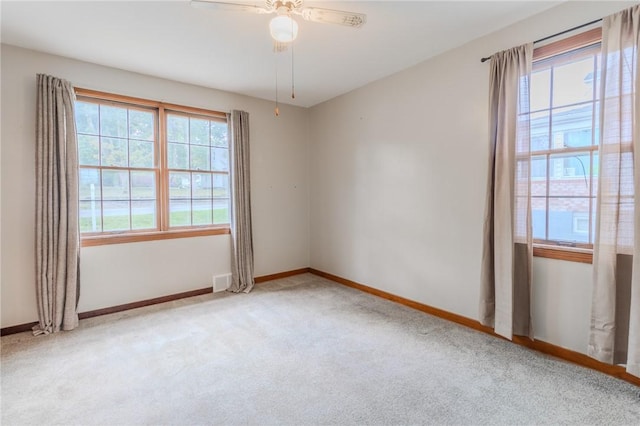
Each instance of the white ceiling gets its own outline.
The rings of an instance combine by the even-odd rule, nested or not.
[[[552,7],[560,1],[305,1],[306,6],[353,11],[367,14],[367,24],[358,29],[299,20],[299,34],[294,47],[296,99],[290,100],[291,68],[290,52],[274,55],[268,29],[269,15],[204,10],[192,7],[188,0],[164,1],[11,1],[1,0],[1,42],[9,44],[145,74],[243,94],[264,99],[274,99],[276,58],[279,64],[280,102],[309,107],[411,66],[431,57]],[[262,6],[261,0],[244,2]]]

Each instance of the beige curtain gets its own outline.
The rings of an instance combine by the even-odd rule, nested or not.
[[[640,376],[640,231],[640,210],[635,193],[640,186],[640,129],[638,121],[640,106],[638,94],[638,47],[640,39],[640,5],[607,17],[603,20],[601,104],[600,114],[601,126],[599,182],[596,234],[594,248],[594,280],[591,325],[588,354],[601,361],[614,364],[626,364],[628,373]]]
[[[34,329],[34,334],[46,334],[63,330],[71,330],[78,326],[77,304],[79,296],[79,248],[78,209],[78,170],[76,132],[74,113],[75,92],[69,82],[50,76],[37,74],[36,161],[36,288],[39,323]]]
[[[533,336],[531,316],[531,281],[532,247],[530,204],[529,84],[532,60],[532,44],[525,45],[494,54],[490,64],[490,114],[489,119],[490,141],[490,159],[485,214],[483,251],[481,275],[480,322],[495,329],[496,333],[510,339],[515,335]]]
[[[251,212],[250,172],[249,113],[235,110],[231,114],[231,145],[233,158],[231,171],[232,191],[231,235],[232,245],[231,262],[232,280],[229,291],[236,292],[250,292],[254,285],[254,265]]]

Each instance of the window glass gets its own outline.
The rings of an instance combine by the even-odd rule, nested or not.
[[[531,201],[533,236],[536,243],[589,246],[593,243],[593,229],[598,166],[598,111],[599,107],[597,86],[599,79],[600,49],[598,44],[563,53],[534,63],[531,81]]]
[[[79,171],[79,195],[80,229],[83,236],[105,234],[121,234],[229,225],[230,220],[229,159],[228,127],[225,116],[219,113],[208,115],[204,112],[189,113],[190,107],[180,111],[172,111],[146,101],[144,105],[115,96],[105,94],[104,98],[78,96],[75,107],[75,116],[77,131]],[[165,123],[165,129],[158,130],[159,123]]]
[[[168,112],[167,122],[169,182],[169,227],[174,228],[189,226],[208,226],[229,223],[229,192],[228,188],[229,172],[228,128],[226,122],[215,119],[175,112]]]
[[[156,151],[155,138],[156,112],[152,110],[100,101],[79,99],[76,103],[76,117],[79,170],[80,232],[87,234],[97,234],[105,232],[124,232],[134,230],[153,230],[158,228],[156,198],[157,177],[154,170]]]
[[[121,234],[207,227],[228,225],[230,200],[228,126],[224,115],[214,112],[209,116],[206,112],[190,113],[188,107],[179,112],[170,111],[146,101],[142,105],[119,96],[104,94],[104,98],[92,96],[78,95],[75,107],[75,117],[77,133],[79,172],[79,218],[81,235],[86,236],[105,234]],[[159,123],[165,123],[166,128],[159,130]]]

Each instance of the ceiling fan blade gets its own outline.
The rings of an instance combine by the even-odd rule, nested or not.
[[[301,15],[305,20],[314,22],[325,23],[329,23],[347,26],[355,28],[359,28],[366,23],[366,15],[358,13],[311,7],[307,7],[297,11],[294,10],[294,13]]]
[[[198,0],[191,0],[191,4],[193,7],[206,9],[226,11],[230,11],[245,12],[261,14],[268,14],[273,12],[273,10],[270,10],[260,7],[254,5],[237,3],[231,3],[214,1]]]

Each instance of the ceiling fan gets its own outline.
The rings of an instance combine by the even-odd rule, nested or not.
[[[297,35],[297,23],[292,19],[292,15],[297,15],[308,21],[322,23],[329,23],[358,28],[366,23],[366,14],[343,11],[312,7],[304,7],[303,0],[264,0],[264,7],[248,4],[201,0],[192,0],[191,4],[195,7],[226,11],[235,11],[262,14],[277,14],[277,17],[273,18],[270,24],[271,35],[277,41],[283,43],[293,41]]]
[[[215,10],[246,12],[258,14],[274,14],[278,15],[271,20],[269,26],[271,35],[274,40],[274,52],[281,52],[287,49],[287,44],[292,46],[291,53],[292,79],[291,98],[295,100],[295,95],[293,79],[293,42],[297,37],[298,25],[292,15],[300,16],[305,20],[313,22],[336,24],[354,28],[358,28],[366,23],[366,14],[303,6],[303,0],[264,0],[264,7],[243,3],[233,3],[210,0],[191,0],[191,6]],[[276,69],[275,115],[279,117],[278,94],[278,78]]]

